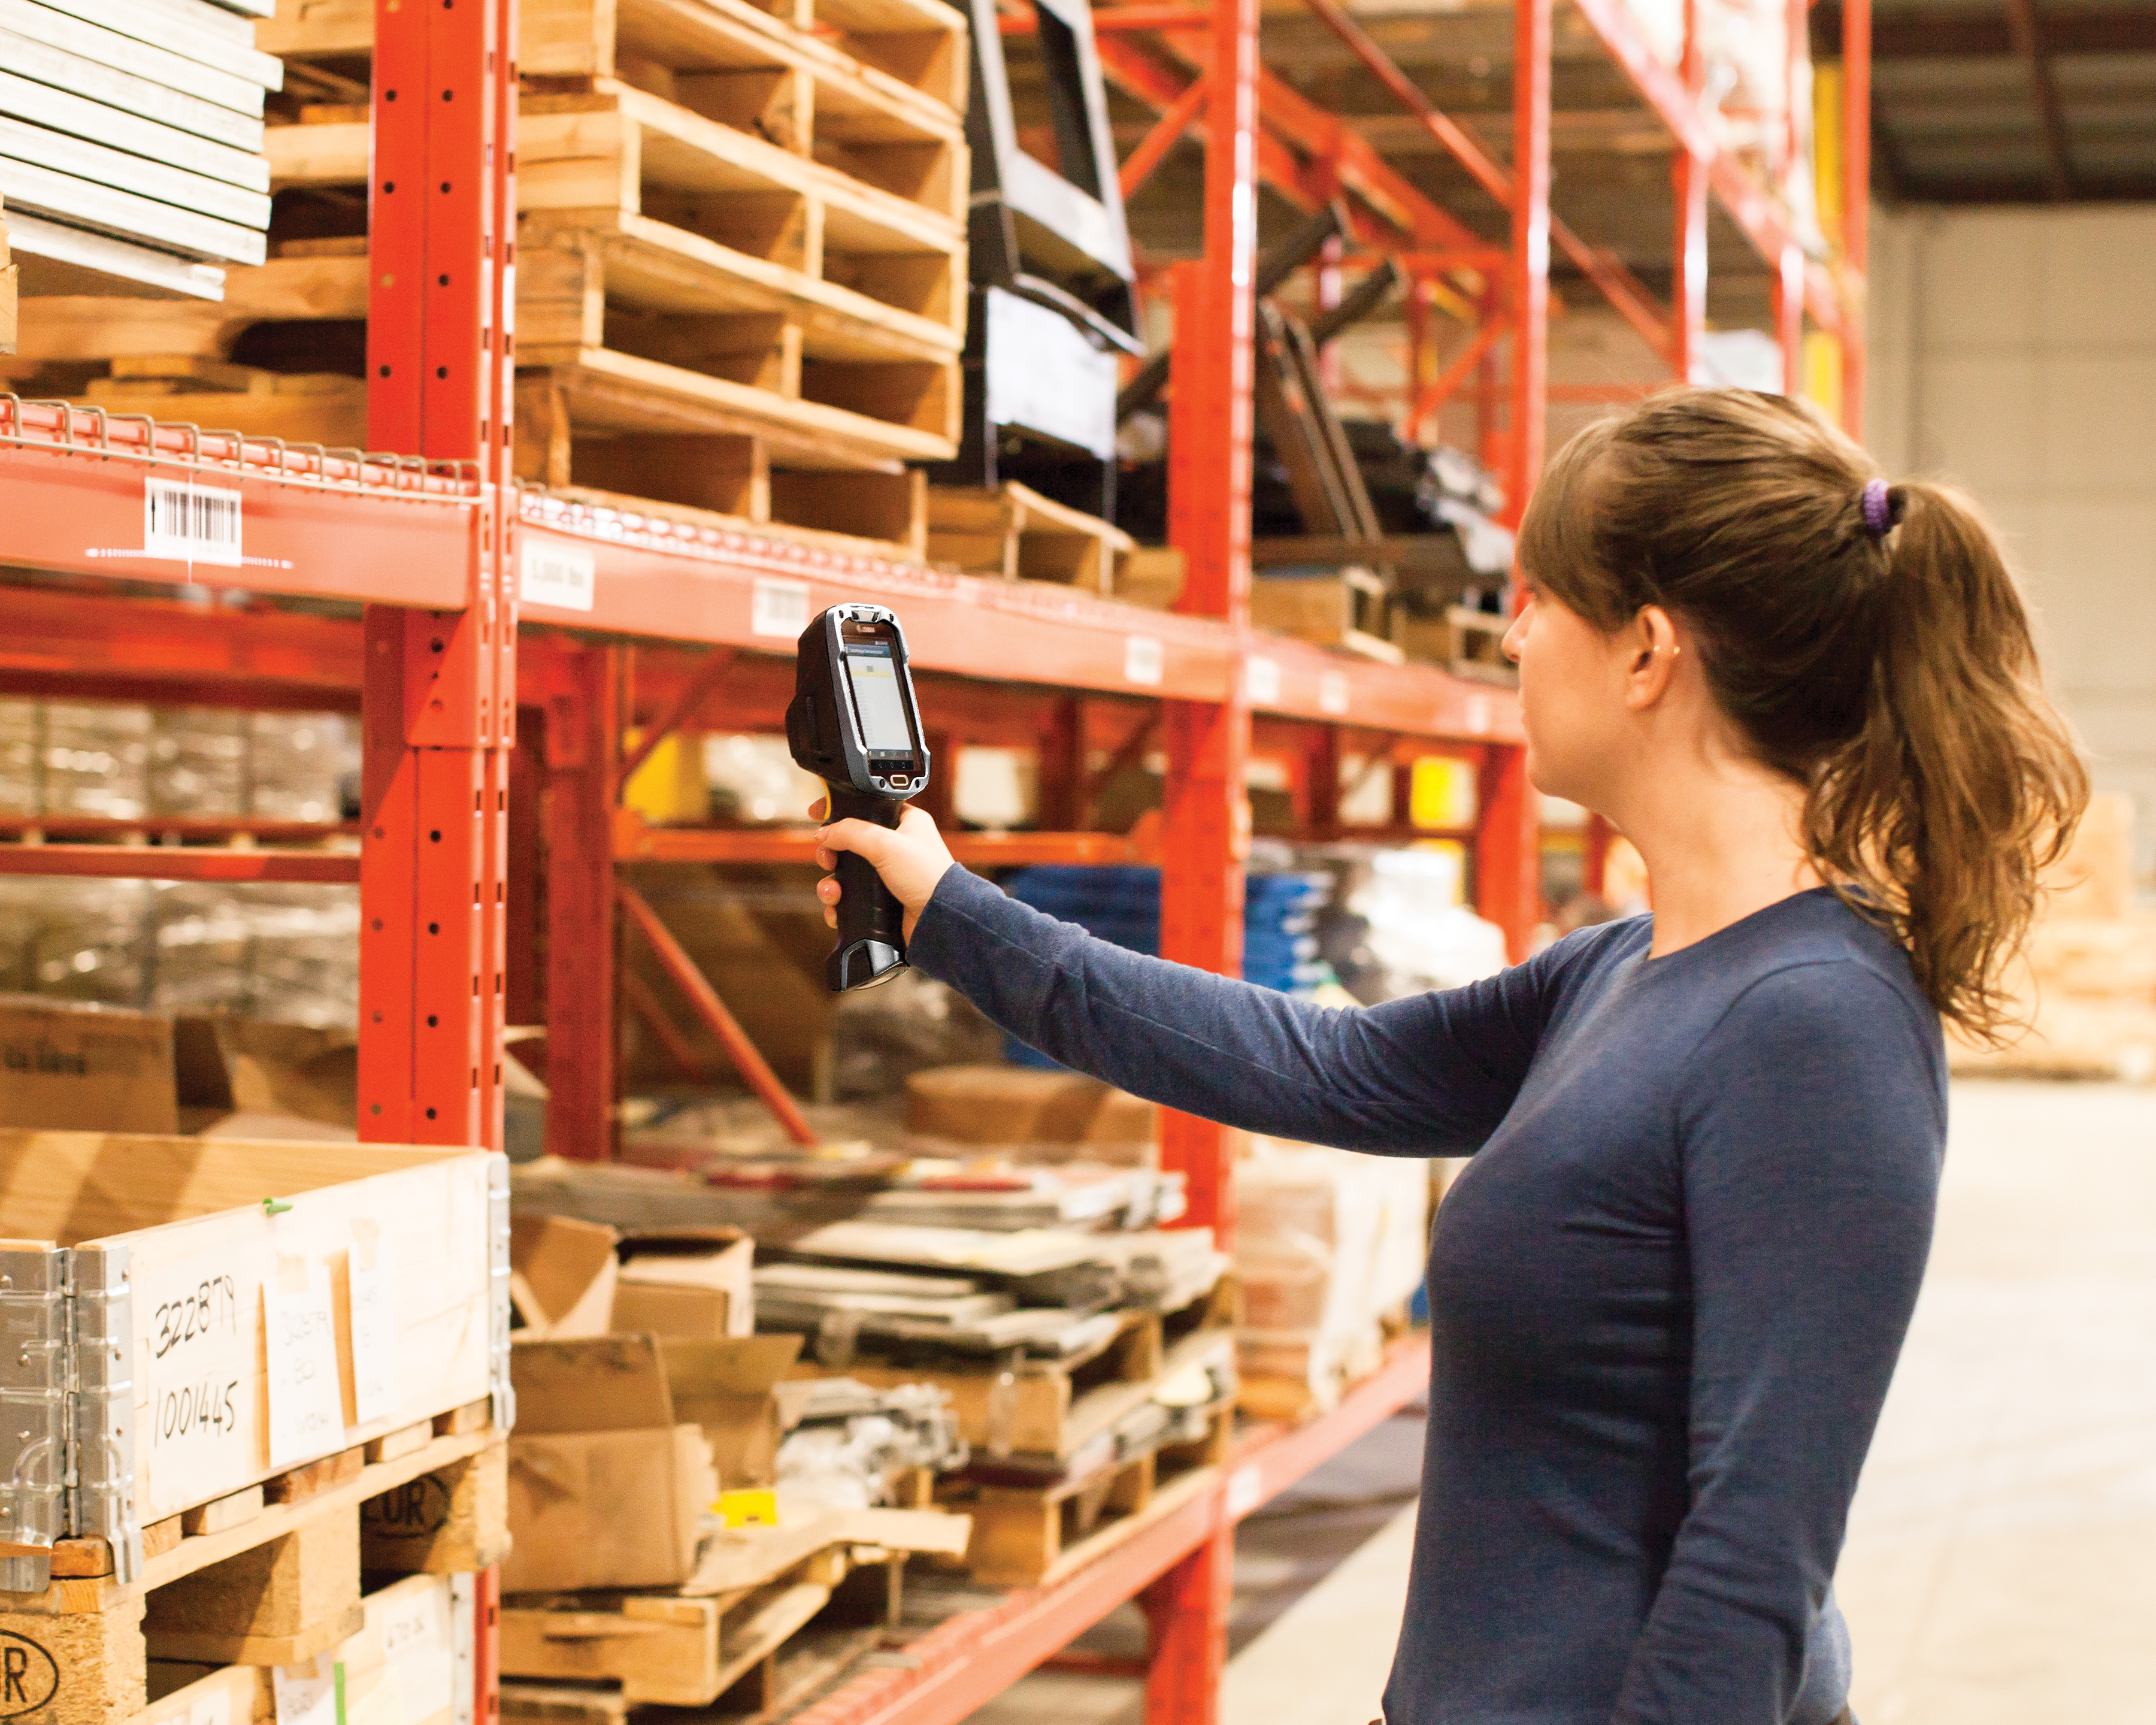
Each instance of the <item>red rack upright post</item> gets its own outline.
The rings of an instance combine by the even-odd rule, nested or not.
[[[507,570],[511,527],[503,501],[511,422],[502,412],[511,368],[504,303],[511,274],[515,0],[462,7],[410,8],[377,0],[369,299],[370,439],[377,444],[475,473],[484,492],[472,531],[463,608],[434,612],[371,605],[364,625],[360,1132],[368,1140],[500,1145],[507,751],[513,739],[515,620]]]
[[[1180,610],[1222,619],[1240,631],[1249,619],[1258,44],[1258,0],[1216,0],[1210,31],[1204,259],[1175,270],[1175,340],[1170,410],[1170,536],[1188,559]],[[1220,702],[1169,701],[1166,712],[1169,763],[1164,812],[1161,943],[1164,957],[1234,976],[1241,971],[1244,866],[1250,833],[1245,778],[1252,731],[1249,690],[1240,666]],[[1233,1569],[1233,1527],[1223,1523],[1152,1585],[1145,1597],[1152,1647],[1146,1700],[1148,1725],[1215,1725]],[[1219,1125],[1163,1111],[1163,1161],[1188,1176],[1191,1224],[1212,1226],[1223,1246],[1233,1241],[1233,1136]]]

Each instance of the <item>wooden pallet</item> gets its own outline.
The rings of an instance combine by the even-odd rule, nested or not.
[[[1035,1489],[992,1485],[959,1486],[950,1490],[947,1501],[972,1515],[974,1522],[964,1564],[976,1579],[995,1586],[1029,1586],[1054,1582],[1127,1537],[1146,1521],[1166,1488],[1207,1473],[1224,1461],[1232,1435],[1233,1406],[1224,1402],[1202,1412],[1203,1435],[1170,1440],[1145,1452]]]
[[[521,0],[518,69],[525,77],[624,75],[640,64],[671,69],[720,71],[743,63],[715,56],[744,54],[748,30],[779,46],[772,64],[808,64],[844,70],[894,105],[929,104],[947,116],[965,112],[970,67],[965,14],[936,0],[775,0],[765,6],[732,0]],[[303,64],[338,65],[371,55],[374,40],[374,0],[279,0],[275,18],[257,25],[258,48]]]
[[[1068,1460],[1145,1401],[1163,1377],[1182,1370],[1225,1338],[1233,1322],[1233,1290],[1224,1282],[1214,1292],[1175,1313],[1128,1312],[1115,1337],[1092,1351],[1061,1361],[1028,1360],[1007,1371],[987,1367],[960,1368],[940,1363],[886,1365],[860,1359],[844,1366],[845,1374],[880,1388],[926,1381],[949,1392],[963,1435],[974,1450],[992,1457],[1017,1455]],[[794,1375],[823,1375],[824,1366],[803,1365]]]
[[[931,562],[970,572],[1060,583],[1106,596],[1113,591],[1120,557],[1135,549],[1135,540],[1110,522],[1046,498],[1023,485],[1009,481],[994,490],[937,486],[928,493],[928,556]]]
[[[1496,614],[1456,605],[1432,618],[1398,612],[1394,618],[1394,639],[1410,661],[1441,666],[1460,677],[1511,686],[1517,684],[1517,668],[1503,655],[1502,643],[1511,619]]]
[[[268,1667],[298,1666],[364,1634],[369,1617],[361,1591],[361,1570],[444,1575],[495,1563],[506,1551],[506,1445],[476,1405],[270,1479],[146,1527],[142,1576],[133,1584],[115,1581],[110,1548],[101,1539],[61,1540],[53,1552],[54,1580],[42,1594],[8,1594],[0,1606],[0,1640],[23,1651],[33,1690],[27,1712],[64,1725],[116,1725],[151,1707],[160,1719],[187,1720],[167,1692],[193,1686],[188,1704],[224,1692],[253,1705],[267,1689]],[[434,1505],[424,1538],[382,1540],[382,1523],[406,1528],[413,1501]]]
[[[1368,569],[1348,567],[1332,574],[1303,578],[1258,577],[1251,583],[1251,621],[1257,626],[1318,644],[1336,647],[1390,664],[1404,663],[1404,655],[1391,639],[1390,599],[1383,580]]]
[[[930,1511],[832,1512],[805,1523],[732,1530],[704,1552],[696,1575],[677,1590],[516,1597],[506,1602],[501,1617],[501,1670],[520,1684],[604,1684],[610,1705],[708,1707],[728,1698],[725,1711],[756,1712],[771,1706],[783,1650],[826,1608],[856,1570],[879,1569],[870,1592],[883,1614],[895,1620],[904,1563],[916,1550],[951,1556],[964,1550],[971,1526],[964,1517]],[[528,1710],[561,1702],[560,1691],[520,1695]]]
[[[821,1620],[789,1638],[710,1710],[735,1725],[775,1725],[848,1676],[863,1659],[884,1645],[887,1631],[880,1628],[822,1627]],[[639,1712],[655,1722],[675,1717],[644,1711],[615,1689],[508,1681],[501,1687],[501,1717],[516,1725],[624,1725]]]
[[[66,295],[25,297],[18,350],[23,359],[58,365],[131,357],[228,358],[243,334],[259,323],[364,320],[367,311],[367,264],[363,242],[288,242],[263,266],[228,270],[223,302]]]

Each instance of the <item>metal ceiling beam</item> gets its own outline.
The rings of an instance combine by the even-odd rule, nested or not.
[[[2041,38],[2035,0],[2005,0],[2005,16],[2015,51],[2025,64],[2042,128],[2046,153],[2046,182],[2053,201],[2066,202],[2073,194],[2072,164],[2063,108],[2046,48]]]
[[[1874,60],[2005,58],[2019,52],[2011,27],[2005,16],[1957,10],[1925,10],[1884,13],[1874,21]],[[2114,6],[2041,14],[2035,21],[2035,40],[2049,56],[2156,54],[2156,8]],[[1838,58],[1841,25],[1841,0],[1820,0],[1812,9],[1814,53],[1820,59]]]

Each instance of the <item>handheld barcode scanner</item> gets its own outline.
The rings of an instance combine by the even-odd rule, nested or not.
[[[787,738],[795,762],[824,779],[828,795],[827,819],[858,818],[896,829],[903,803],[927,788],[931,764],[911,680],[903,632],[894,613],[879,605],[858,603],[831,607],[814,619],[798,640],[796,693],[787,711]],[[868,986],[886,979],[906,965],[901,906],[865,860],[850,852],[839,855],[838,946],[827,960],[827,983],[834,993]]]

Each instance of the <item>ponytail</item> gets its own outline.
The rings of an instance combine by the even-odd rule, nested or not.
[[[1929,483],[1887,486],[1864,451],[1807,404],[1738,390],[1679,388],[1581,432],[1551,463],[1521,528],[1520,559],[1559,600],[1607,630],[1622,626],[1649,603],[1666,607],[1691,628],[1715,701],[1763,762],[1805,788],[1801,837],[1815,867],[1854,910],[1887,928],[1908,952],[1915,979],[1937,1009],[1973,1037],[1996,1043],[2015,1020],[2006,973],[2025,944],[2046,869],[2065,852],[2087,799],[2087,775],[2067,726],[2043,695],[2030,622],[1993,533],[1968,497]]]
[[[1804,843],[1821,872],[1854,906],[1889,926],[1908,951],[1917,983],[1945,1016],[1975,1036],[1993,1041],[2014,1021],[2006,974],[2038,907],[2041,872],[2064,855],[2087,798],[2087,774],[2063,721],[2042,695],[2029,620],[1990,531],[1969,499],[1948,487],[1918,483],[1892,488],[1887,570],[1876,592],[1873,649],[1861,730],[1823,757],[1812,778],[1804,812]]]

